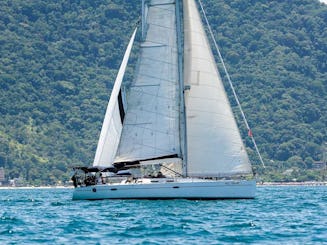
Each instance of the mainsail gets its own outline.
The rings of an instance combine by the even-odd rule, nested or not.
[[[128,109],[125,118],[120,142],[116,157],[114,162],[126,162],[164,157],[167,156],[180,155],[179,130],[179,89],[177,59],[176,29],[175,14],[175,1],[168,0],[164,1],[153,0],[149,6],[147,15],[146,24],[147,29],[145,40],[141,43],[139,59],[131,88],[127,96],[127,101]]]
[[[187,175],[198,177],[213,177],[247,173],[251,173],[251,167],[237,126],[227,97],[211,50],[194,0],[184,0],[184,83],[186,87],[185,94],[185,99],[187,131]]]

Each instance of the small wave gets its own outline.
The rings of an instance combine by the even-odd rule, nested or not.
[[[0,235],[5,235],[12,234],[14,232],[12,227],[7,227],[4,229],[0,229]]]
[[[115,217],[124,218],[131,217],[131,214],[126,212],[115,212],[117,213],[112,213],[111,216]]]
[[[223,226],[223,228],[231,228],[235,229],[239,228],[243,228],[256,227],[256,224],[252,221],[247,222],[235,223]]]
[[[130,226],[125,229],[125,233],[130,234],[136,234],[138,232],[143,232],[144,230],[144,226],[140,225],[132,225]]]
[[[203,228],[199,230],[194,232],[191,232],[190,235],[195,236],[201,237],[204,236],[210,236],[214,234],[214,233],[204,228]]]
[[[0,224],[7,224],[20,225],[24,225],[25,223],[24,221],[18,218],[12,216],[6,213],[5,212],[2,216],[1,214],[0,220]]]
[[[53,202],[50,203],[51,206],[56,206],[54,207],[59,206],[64,206],[67,204],[57,201]]]
[[[181,235],[182,231],[182,228],[175,225],[169,224],[160,224],[156,225],[150,224],[139,224],[137,225],[132,225],[128,227],[125,228],[123,234],[127,237],[133,238],[154,237],[168,237]]]
[[[218,242],[217,244],[222,244],[220,243],[226,244],[224,243],[239,244],[276,244],[274,243],[270,243],[266,236],[262,236],[258,234],[250,234],[244,235],[246,234],[238,235],[240,234],[235,234],[233,235],[223,235],[217,238]]]
[[[44,201],[32,198],[27,198],[29,199],[8,199],[8,201],[11,201],[15,203],[43,203]]]
[[[62,230],[67,234],[72,234],[70,233],[78,234],[82,234],[89,231],[94,230],[94,227],[96,223],[95,221],[80,220],[79,221],[78,217],[71,220],[71,221],[60,226],[58,226],[55,228]]]
[[[301,206],[302,209],[313,208],[319,208],[319,203],[315,203],[306,201],[307,202],[304,202]]]

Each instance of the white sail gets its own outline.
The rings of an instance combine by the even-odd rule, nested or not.
[[[184,0],[184,57],[182,57],[181,31],[179,5],[179,0],[151,0],[147,14],[143,18],[142,40],[139,59],[127,100],[127,110],[124,118],[120,87],[130,50],[130,45],[127,50],[110,99],[94,163],[101,166],[113,163],[118,170],[117,174],[104,172],[98,168],[77,168],[72,179],[75,186],[73,200],[126,199],[163,199],[178,198],[201,199],[254,198],[256,186],[255,180],[205,178],[227,176],[251,172],[250,164],[213,58],[194,0]],[[99,177],[95,184],[94,177]],[[184,59],[184,73],[182,63]]]
[[[187,176],[210,177],[225,176],[251,172],[251,167],[237,126],[228,100],[212,53],[194,0],[184,0],[184,79],[186,87],[185,94],[185,98],[187,130]]]
[[[134,79],[127,97],[128,110],[126,114],[121,138],[115,162],[142,160],[174,155],[180,155],[179,130],[179,91],[178,78],[177,55],[175,11],[175,1],[168,0],[164,1],[156,1],[152,0],[148,8],[146,37],[140,48],[140,56],[135,74]]]
[[[112,90],[109,102],[107,108],[100,135],[93,165],[96,166],[111,166],[115,157],[121,135],[122,127],[123,116],[125,112],[122,104],[121,91],[121,86],[124,75],[134,41],[137,29],[137,27],[133,33],[126,50]]]

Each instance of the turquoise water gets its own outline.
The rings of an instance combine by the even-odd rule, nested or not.
[[[327,244],[327,187],[287,186],[289,187],[258,187],[256,199],[252,200],[189,201],[185,200],[113,200],[91,201],[71,201],[72,189],[26,189],[0,190],[0,244],[113,244],[242,244],[246,243],[259,244]]]

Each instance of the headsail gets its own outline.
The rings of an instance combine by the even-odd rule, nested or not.
[[[123,107],[121,91],[121,86],[124,75],[128,61],[134,41],[137,29],[137,27],[133,33],[126,50],[118,73],[115,81],[106,112],[97,148],[93,165],[96,166],[110,166],[113,162],[118,146],[121,134],[124,117],[125,112]]]
[[[187,172],[188,176],[209,177],[213,177],[247,173],[251,173],[251,167],[237,126],[213,56],[194,0],[184,0],[184,79],[186,87],[185,94],[185,101],[187,121],[187,151],[188,155]]]
[[[140,56],[135,74],[134,79],[127,97],[128,109],[125,119],[120,142],[115,162],[124,162],[151,159],[167,156],[180,155],[179,130],[179,94],[176,37],[175,8],[175,1],[169,0],[152,0],[148,8],[147,21],[147,29],[145,39],[140,48]]]

